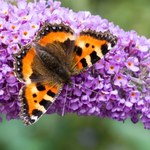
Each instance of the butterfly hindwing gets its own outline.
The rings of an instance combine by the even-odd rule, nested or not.
[[[80,33],[80,34],[77,38],[75,42],[74,55],[75,63],[73,67],[77,68],[80,71],[86,68],[91,66],[97,62],[99,60],[104,57],[105,54],[109,52],[109,50],[113,48],[117,41],[117,37],[111,34],[110,31],[103,32],[98,32],[90,30],[86,31],[84,31]]]
[[[21,118],[27,126],[28,125],[32,124],[35,122],[45,113],[50,106],[55,100],[57,96],[60,92],[62,87],[62,85],[55,84],[49,85],[51,84],[33,83],[29,84],[28,84],[23,87],[22,88],[20,92],[21,105],[21,109],[20,116]]]

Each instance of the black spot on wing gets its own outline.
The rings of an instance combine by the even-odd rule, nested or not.
[[[87,67],[88,65],[85,58],[83,58],[79,61],[81,62],[83,67]]]
[[[37,97],[37,94],[34,93],[32,96],[33,96],[33,98]]]
[[[107,44],[103,44],[101,47],[102,53],[104,55],[108,53],[109,52],[108,47],[108,45]]]
[[[25,124],[29,125],[35,122],[35,120],[33,119],[29,119],[29,121]]]
[[[44,91],[45,90],[45,86],[40,84],[37,84],[36,87],[38,91]]]
[[[56,94],[50,90],[47,92],[48,97],[49,96],[54,97]]]
[[[41,105],[46,109],[50,106],[51,102],[44,99],[42,99],[39,104]]]
[[[82,54],[82,48],[78,47],[79,46],[75,46],[74,50],[78,56],[81,56]]]
[[[93,51],[90,55],[92,64],[96,63],[100,58],[99,55],[98,57],[96,51]]]
[[[40,117],[43,113],[43,112],[37,109],[35,109],[32,111],[32,115]]]
[[[87,49],[89,47],[89,43],[86,43],[85,46]]]

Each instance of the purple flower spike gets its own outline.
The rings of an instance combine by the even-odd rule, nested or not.
[[[6,115],[7,119],[18,119],[18,114],[20,110],[20,102],[18,98],[19,89],[21,88],[22,84],[15,78],[13,71],[13,59],[12,55],[19,51],[19,47],[18,44],[24,45],[32,41],[37,31],[44,22],[55,23],[63,23],[70,26],[75,32],[77,35],[80,31],[89,29],[99,31],[104,31],[108,30],[118,37],[118,42],[114,49],[103,59],[90,68],[78,75],[72,77],[72,85],[65,85],[62,91],[54,103],[50,108],[47,113],[57,113],[61,115],[68,113],[76,113],[79,115],[90,116],[107,117],[121,121],[131,118],[132,122],[135,123],[139,121],[143,122],[145,128],[150,129],[150,54],[150,40],[143,37],[138,36],[136,32],[134,31],[125,32],[117,26],[98,16],[94,16],[87,12],[78,12],[76,13],[67,8],[61,7],[60,2],[50,0],[46,1],[40,0],[39,2],[35,1],[34,3],[28,3],[24,0],[17,0],[17,6],[7,3],[3,0],[0,0],[1,7],[0,8],[0,113]]]

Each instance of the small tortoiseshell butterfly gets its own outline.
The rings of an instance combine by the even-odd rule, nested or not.
[[[21,89],[19,95],[21,102],[21,109],[20,116],[26,125],[32,124],[38,120],[48,109],[55,100],[59,94],[65,83],[71,83],[71,76],[79,73],[86,68],[91,66],[99,60],[114,47],[117,41],[117,37],[111,34],[110,31],[103,32],[98,32],[90,30],[86,31],[82,31],[76,38],[74,32],[70,27],[63,24],[51,24],[45,23],[36,36],[32,43],[26,45],[22,47],[18,53],[14,55],[15,60],[14,64],[15,70],[16,75],[20,82],[24,82],[26,84]]]

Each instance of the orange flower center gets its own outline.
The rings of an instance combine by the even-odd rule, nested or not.
[[[26,30],[23,34],[26,36],[28,33]]]
[[[132,62],[128,62],[128,66],[132,66]]]
[[[114,66],[110,66],[110,69],[113,70],[114,70]]]
[[[19,37],[16,35],[13,37],[16,39]]]
[[[120,76],[118,76],[118,80],[121,80],[123,78]]]
[[[35,25],[32,25],[32,28],[35,28]]]
[[[17,27],[13,25],[12,24],[11,28],[14,29]]]
[[[133,91],[131,95],[133,97],[135,97],[136,95]]]

